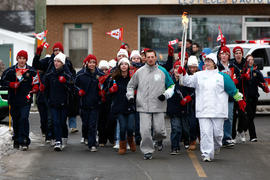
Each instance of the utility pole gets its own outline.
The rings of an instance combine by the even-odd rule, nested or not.
[[[39,33],[45,30],[46,30],[46,0],[35,0],[35,33]],[[46,54],[45,53],[43,50],[42,56]],[[37,46],[37,42],[36,40],[36,44],[35,48]]]

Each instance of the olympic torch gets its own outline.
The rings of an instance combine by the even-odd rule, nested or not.
[[[182,39],[181,54],[181,63],[182,67],[184,67],[184,63],[186,51],[186,43],[187,35],[188,23],[189,21],[187,15],[188,13],[187,12],[183,12],[182,17],[182,22],[183,28]]]

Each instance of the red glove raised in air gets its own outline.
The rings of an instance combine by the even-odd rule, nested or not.
[[[66,78],[63,76],[59,76],[58,79],[60,83],[65,83],[66,82]]]
[[[19,87],[20,83],[18,82],[10,82],[9,85],[10,88],[17,89]]]
[[[186,71],[186,70],[180,66],[179,65],[178,72],[179,74],[183,74],[185,77]]]
[[[174,48],[170,45],[168,45],[168,56],[173,56],[174,54]]]
[[[243,100],[239,100],[241,101],[238,101],[238,104],[241,111],[245,112],[246,104],[247,103]]]
[[[184,106],[192,100],[191,96],[189,95],[185,97],[180,101],[180,103],[183,107]]]
[[[43,50],[44,46],[43,45],[39,45],[36,50],[36,54],[40,56]]]

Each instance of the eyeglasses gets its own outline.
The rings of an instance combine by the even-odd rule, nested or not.
[[[55,48],[54,50],[53,48],[53,52],[60,51],[60,49],[59,48]]]

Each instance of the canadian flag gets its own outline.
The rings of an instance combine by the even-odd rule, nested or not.
[[[173,45],[177,43],[178,43],[178,39],[174,39],[176,40],[169,41],[169,45]]]
[[[110,36],[122,41],[123,41],[123,28],[118,28],[120,29],[116,29],[109,32],[106,32],[107,35],[111,35]]]
[[[50,45],[46,42],[43,42],[42,45],[43,46],[46,48],[50,47],[48,46]]]
[[[47,30],[46,30],[42,32],[37,34],[35,33],[32,34],[39,40],[44,40],[42,39],[46,38],[47,32]]]
[[[221,30],[220,26],[218,26],[219,32],[219,34],[217,38],[217,42],[224,38],[224,37]]]

